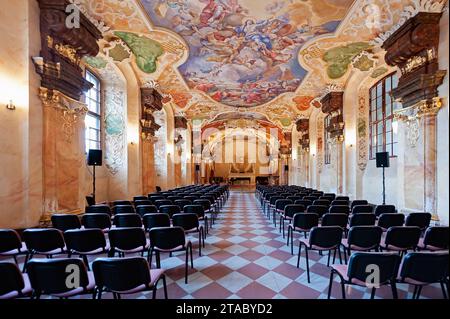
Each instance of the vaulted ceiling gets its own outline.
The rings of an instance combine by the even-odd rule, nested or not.
[[[378,37],[404,18],[404,9],[416,10],[426,1],[420,0],[194,0],[77,0],[83,12],[100,23],[105,38],[101,42],[101,55],[86,60],[92,67],[103,68],[109,63],[131,65],[142,86],[154,80],[165,97],[165,102],[173,107],[175,113],[191,119],[203,119],[206,125],[228,122],[241,118],[254,123],[274,125],[285,131],[290,130],[298,118],[309,116],[313,109],[321,107],[320,98],[330,90],[342,90],[352,72],[366,72],[367,76],[378,77],[387,72],[382,49]]]

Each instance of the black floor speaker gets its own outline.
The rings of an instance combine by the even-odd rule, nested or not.
[[[89,150],[88,157],[88,165],[91,166],[102,166],[102,151],[100,150]]]
[[[383,167],[389,167],[390,163],[389,162],[389,152],[379,152],[377,153],[376,154],[376,165],[378,168]]]

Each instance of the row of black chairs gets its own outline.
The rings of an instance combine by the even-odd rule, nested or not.
[[[121,299],[121,295],[127,295],[145,291],[152,291],[155,300],[159,281],[162,279],[165,299],[168,298],[165,270],[161,269],[151,269],[146,259],[141,257],[131,257],[127,258],[98,258],[93,263],[93,272],[88,270],[83,260],[77,258],[33,259],[28,262],[28,273],[22,274],[15,263],[0,262],[0,299],[6,299],[30,297],[39,300],[42,296],[47,295],[62,299],[66,299],[80,295],[91,294],[93,299],[101,299],[104,292],[112,292],[114,299]]]

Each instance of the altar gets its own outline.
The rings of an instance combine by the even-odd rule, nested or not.
[[[230,168],[230,171],[228,175],[230,183],[234,185],[253,185],[256,183],[255,164],[233,163]]]

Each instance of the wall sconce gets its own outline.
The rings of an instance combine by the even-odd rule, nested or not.
[[[6,108],[9,110],[16,110],[16,106],[14,105],[12,100],[11,99],[7,105],[6,103]]]

